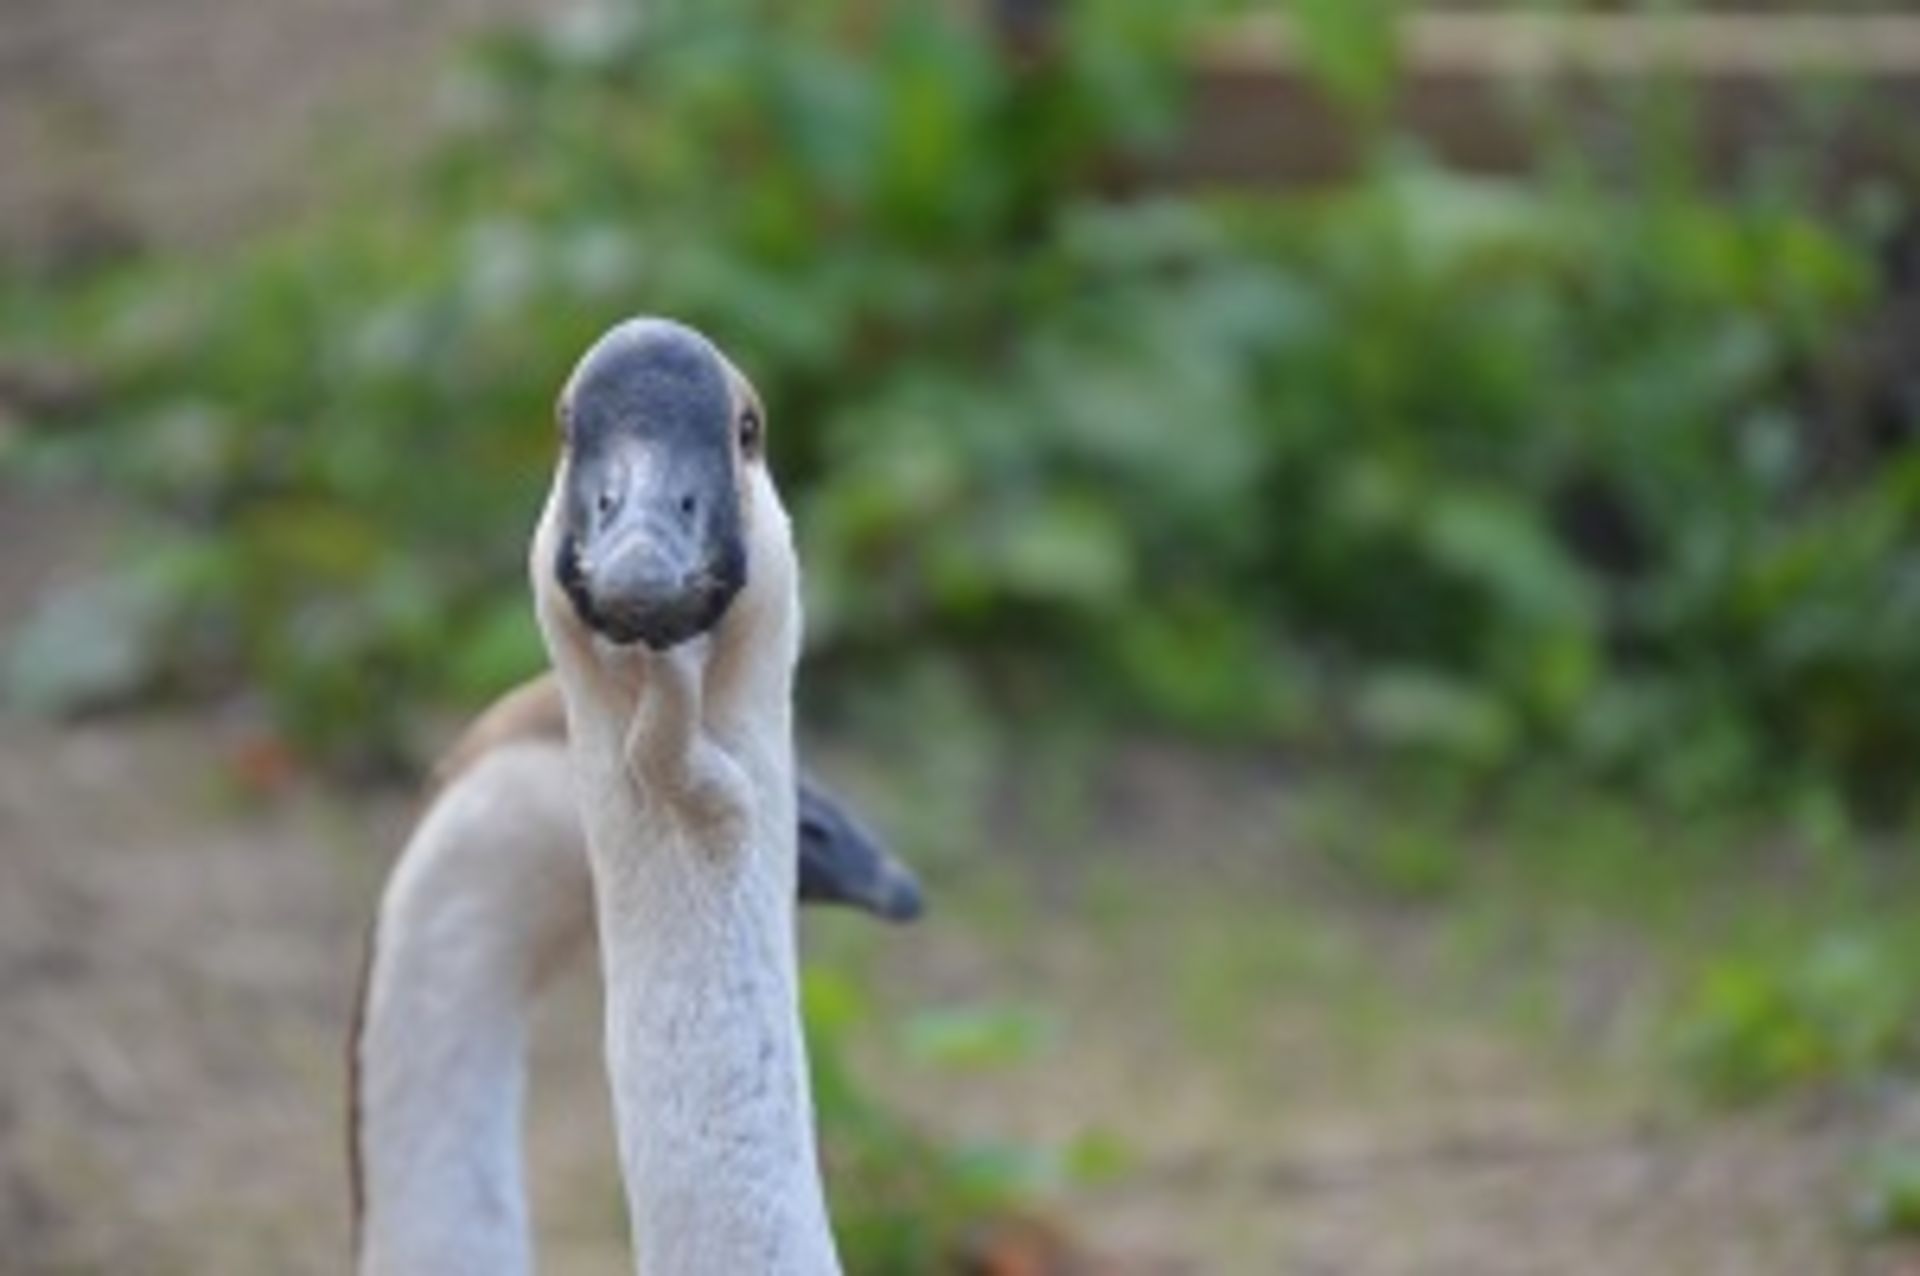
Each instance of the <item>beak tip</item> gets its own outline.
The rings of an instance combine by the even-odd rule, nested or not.
[[[924,896],[918,881],[908,873],[900,872],[888,881],[883,891],[880,903],[880,915],[889,921],[903,924],[918,920],[926,912]]]

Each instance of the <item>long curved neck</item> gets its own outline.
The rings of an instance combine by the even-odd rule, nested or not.
[[[358,1265],[365,1276],[522,1276],[532,1268],[532,1242],[521,1166],[528,1013],[544,977],[592,934],[589,883],[565,751],[556,744],[527,744],[499,750],[442,793],[421,821],[389,881],[371,940],[360,1028],[353,1046],[356,1077],[353,1137],[360,1200]]]
[[[618,695],[585,684],[582,666],[561,661],[598,910],[606,988],[606,1048],[638,1270],[649,1276],[707,1276],[724,1271],[786,1276],[828,1276],[839,1272],[820,1180],[797,988],[794,777],[791,735],[791,678],[797,640],[797,601],[771,589],[742,595],[701,658],[682,650],[648,659]]]
[[[651,1276],[743,1272],[812,1276],[837,1270],[819,1177],[805,1054],[797,1008],[791,799],[720,829],[667,803],[645,800],[623,824],[650,830],[645,846],[605,842],[594,850],[607,991],[606,1045],[638,1270]],[[793,790],[771,778],[754,789],[769,795]]]

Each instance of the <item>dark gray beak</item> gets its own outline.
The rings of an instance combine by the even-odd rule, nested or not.
[[[721,474],[718,483],[684,466],[669,466],[668,478],[646,481],[603,475],[588,528],[577,540],[576,585],[570,592],[588,625],[619,645],[641,642],[656,650],[665,650],[712,628],[743,584],[742,553],[733,518],[711,516],[712,503],[732,501],[731,475]]]
[[[911,870],[898,860],[851,813],[844,804],[803,773],[799,783],[799,891],[802,901],[842,904],[858,908],[890,921],[903,922],[917,918],[925,909],[920,885]]]
[[[616,644],[643,643],[659,651],[711,629],[746,582],[746,560],[734,445],[734,405],[723,360],[707,341],[689,329],[662,321],[633,321],[610,330],[584,357],[561,398],[568,459],[562,496],[562,538],[555,573],[585,624]]]

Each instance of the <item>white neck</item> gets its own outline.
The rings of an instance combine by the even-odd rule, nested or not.
[[[388,883],[370,945],[362,1024],[354,1045],[358,1077],[354,1137],[361,1195],[359,1270],[367,1276],[524,1276],[532,1267],[532,1247],[522,1170],[521,1131],[526,1072],[527,1014],[540,983],[591,934],[589,886],[565,751],[555,743],[528,743],[498,749],[442,793],[421,821]]]
[[[568,702],[569,731],[595,886],[606,988],[606,1049],[638,1270],[649,1276],[706,1276],[732,1272],[771,1276],[829,1276],[839,1271],[821,1186],[797,993],[795,812],[790,703],[799,618],[793,580],[777,555],[755,555],[754,579],[711,637],[662,655],[598,658],[547,615],[543,619]],[[786,526],[775,501],[760,530],[784,538]],[[611,673],[602,659],[632,663]]]
[[[647,828],[644,846],[610,840],[595,848],[607,995],[606,1045],[639,1271],[655,1276],[726,1272],[814,1274],[836,1270],[817,1167],[805,1055],[797,1013],[791,835],[777,837],[756,818],[720,837],[662,804],[645,802],[596,824]],[[781,801],[775,819],[792,829],[791,804]]]

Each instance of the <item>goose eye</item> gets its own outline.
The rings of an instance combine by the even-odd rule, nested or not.
[[[751,455],[757,452],[761,443],[762,423],[758,412],[748,408],[741,416],[738,429],[740,446],[743,452]]]

